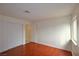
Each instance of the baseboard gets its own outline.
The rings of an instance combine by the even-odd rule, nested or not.
[[[15,47],[7,49],[7,50],[0,52],[0,54],[3,54],[10,50],[11,50],[17,47],[23,46],[24,44],[20,45],[19,45]]]
[[[42,44],[47,46],[54,47],[58,49],[64,50],[72,53],[71,51],[65,49],[59,48],[55,46],[48,44],[40,42],[32,41],[30,42],[34,42],[38,44]]]

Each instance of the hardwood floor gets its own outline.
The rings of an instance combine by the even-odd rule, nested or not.
[[[72,53],[69,51],[64,50],[56,48],[43,45],[32,42],[24,45],[22,45],[17,47],[9,50],[2,53],[1,52],[1,56],[72,56]]]

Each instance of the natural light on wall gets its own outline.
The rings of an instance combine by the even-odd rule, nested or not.
[[[77,17],[76,15],[73,19],[72,24],[72,40],[75,45],[77,45],[77,21],[76,17]]]

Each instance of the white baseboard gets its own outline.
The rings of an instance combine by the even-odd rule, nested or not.
[[[69,51],[71,51],[63,48],[60,48],[53,45],[41,42],[34,41],[30,41],[32,42],[39,43],[37,44],[42,44],[48,46],[53,47],[64,50]]]

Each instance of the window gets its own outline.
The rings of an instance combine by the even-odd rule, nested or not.
[[[75,45],[77,45],[77,21],[76,17],[77,16],[73,17],[72,24],[72,40]]]

